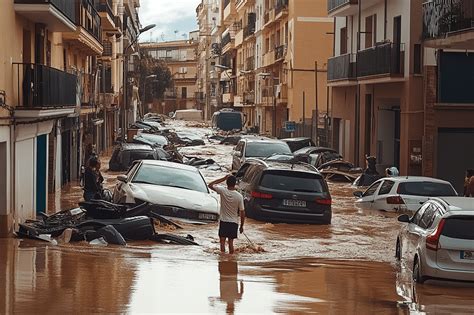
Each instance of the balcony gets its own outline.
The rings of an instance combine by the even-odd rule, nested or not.
[[[222,96],[222,102],[225,103],[233,103],[234,101],[234,94],[232,93],[224,93]]]
[[[101,107],[110,108],[114,107],[116,106],[118,102],[117,95],[116,95],[113,93],[99,93],[99,103]]]
[[[288,85],[286,84],[278,84],[276,92],[277,92],[277,96],[276,103],[279,104],[284,104],[288,102]]]
[[[265,28],[269,26],[274,22],[275,18],[275,10],[273,9],[269,10],[267,10],[264,14],[264,23],[263,28]]]
[[[275,64],[275,51],[270,51],[265,54],[264,53],[263,60],[263,67],[266,67],[272,65],[274,62]]]
[[[425,46],[435,48],[468,49],[474,49],[474,1],[470,0],[446,1],[434,0],[423,4],[423,37],[425,40]]]
[[[387,43],[375,46],[357,53],[357,77],[359,78],[377,76],[403,76],[404,72],[404,44]]]
[[[240,29],[240,32],[239,30],[235,37],[235,47],[237,47],[241,45],[242,45],[244,37],[244,29]]]
[[[222,54],[224,54],[231,49],[235,48],[234,47],[234,43],[232,38],[230,32],[228,32],[222,37],[221,44],[222,50]]]
[[[223,21],[224,25],[229,25],[233,22],[232,20],[236,17],[236,13],[235,0],[225,0],[224,3]]]
[[[110,0],[100,0],[100,1],[97,5],[97,10],[101,18],[102,26],[105,29],[114,29],[115,27],[115,16],[112,10],[112,1]]]
[[[275,61],[280,61],[280,60],[285,58],[286,56],[286,45],[283,45],[276,47],[274,51],[275,53]]]
[[[165,91],[164,94],[164,99],[167,100],[172,100],[177,98],[177,94],[176,91]]]
[[[47,25],[48,29],[55,32],[67,32],[76,30],[76,6],[74,1],[66,0],[14,0],[14,6],[15,12],[33,22]]]
[[[111,57],[112,55],[112,42],[107,40],[106,40],[102,42],[103,46],[103,52],[102,56],[105,57]]]
[[[249,57],[246,59],[245,68],[246,71],[251,71],[255,70],[255,57],[253,56],[251,57]]]
[[[340,56],[330,58],[328,61],[328,81],[351,80],[356,80],[356,54],[345,54]]]
[[[275,21],[277,21],[284,17],[286,17],[288,14],[288,4],[289,0],[277,0],[275,8]]]
[[[343,17],[356,14],[357,13],[358,5],[358,0],[328,0],[328,13],[329,17]]]
[[[103,54],[102,37],[101,18],[90,0],[76,1],[76,14],[77,28],[75,32],[63,33],[63,40],[69,43],[74,47],[85,52],[90,55],[99,55]]]
[[[76,98],[77,92],[77,76],[63,71],[40,64],[20,63],[13,63],[13,81],[15,85],[18,103],[15,109],[15,117],[20,118],[36,118],[68,115],[74,113],[77,102]]]

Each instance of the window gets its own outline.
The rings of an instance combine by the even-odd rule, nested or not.
[[[379,181],[373,184],[364,192],[363,197],[366,197],[374,195],[379,186],[380,186],[381,182]]]
[[[297,192],[320,193],[325,192],[325,187],[320,176],[312,173],[295,172],[285,171],[266,171],[263,176],[260,183],[260,186],[267,188],[279,190]]]
[[[423,215],[426,210],[430,205],[431,204],[427,203],[421,207],[415,214],[412,218],[411,221],[413,223],[417,225],[420,225],[420,222]]]
[[[385,180],[382,185],[379,191],[379,195],[384,195],[389,194],[391,190],[395,183],[393,181],[389,180]]]
[[[474,222],[474,217],[461,216],[455,217],[447,218],[445,222],[443,230],[441,235],[452,238],[470,240],[474,240],[474,228],[473,230]]]
[[[187,87],[182,87],[181,94],[182,94],[181,97],[183,98],[187,98]]]
[[[421,228],[426,229],[430,228],[435,218],[437,213],[438,213],[438,209],[436,205],[432,204],[431,203],[425,211],[422,217],[421,216],[420,224],[418,224]]]
[[[421,74],[422,72],[422,53],[421,44],[414,44],[414,58],[413,56],[414,62],[414,71],[413,69],[414,74]]]
[[[347,40],[348,42],[347,35],[347,27],[344,27],[340,29],[340,54],[342,55],[347,54]]]
[[[405,182],[399,184],[397,191],[400,195],[410,195],[431,197],[444,196],[455,196],[457,195],[453,187],[449,184],[433,182]]]

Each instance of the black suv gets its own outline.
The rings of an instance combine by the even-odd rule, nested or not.
[[[317,223],[330,224],[332,216],[331,205],[331,198],[328,186],[322,175],[312,166],[305,163],[286,163],[265,161],[258,159],[248,159],[242,166],[236,174],[239,181],[239,187],[244,199],[246,215],[251,218],[263,221],[293,223]]]

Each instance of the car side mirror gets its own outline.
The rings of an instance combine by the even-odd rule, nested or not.
[[[410,218],[407,214],[403,214],[399,216],[398,219],[399,222],[408,223],[410,223]]]
[[[118,181],[125,183],[128,181],[128,176],[126,175],[118,175],[117,178]]]
[[[363,194],[363,192],[361,191],[357,191],[353,192],[353,195],[358,198],[362,198]]]

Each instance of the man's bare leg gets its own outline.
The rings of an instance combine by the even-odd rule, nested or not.
[[[229,238],[228,241],[229,249],[229,253],[232,254],[234,253],[234,247],[233,243],[234,239]]]
[[[223,237],[220,237],[220,249],[222,253],[225,253],[225,240],[227,240]]]

